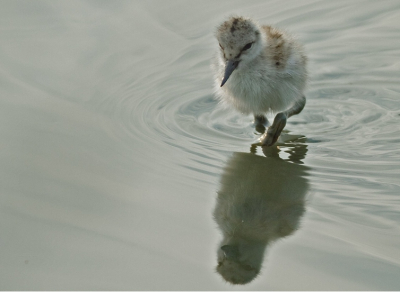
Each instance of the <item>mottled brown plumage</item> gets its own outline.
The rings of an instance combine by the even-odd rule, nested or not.
[[[262,145],[271,146],[276,142],[282,130],[286,124],[286,119],[302,110],[305,104],[304,90],[307,78],[307,72],[306,68],[307,60],[302,47],[286,32],[267,25],[261,26],[249,18],[235,16],[229,18],[217,27],[215,34],[220,46],[220,53],[216,56],[213,66],[215,76],[216,94],[223,102],[233,105],[236,109],[245,114],[252,113],[257,121],[267,121],[263,114],[270,112],[277,113],[274,122],[262,139]]]

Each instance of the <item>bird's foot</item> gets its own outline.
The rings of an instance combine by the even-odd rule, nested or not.
[[[283,113],[278,113],[275,118],[272,126],[269,127],[267,131],[264,135],[261,140],[261,145],[264,146],[271,146],[275,144],[279,137],[286,124],[287,116]]]

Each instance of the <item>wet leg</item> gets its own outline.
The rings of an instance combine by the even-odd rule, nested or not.
[[[257,124],[266,125],[269,123],[267,118],[263,115],[254,115],[254,122],[257,126]]]
[[[258,132],[262,134],[265,132],[265,126],[268,126],[269,122],[267,118],[263,115],[254,115],[254,121],[255,127],[257,131]]]
[[[275,144],[281,133],[286,124],[286,122],[288,118],[301,112],[303,109],[306,103],[306,98],[303,96],[294,106],[286,111],[277,114],[275,117],[273,124],[269,127],[265,136],[262,140],[261,142],[262,146],[271,146]]]

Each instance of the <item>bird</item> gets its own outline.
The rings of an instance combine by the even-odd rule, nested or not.
[[[215,29],[215,36],[219,44],[219,49],[215,56],[211,66],[214,72],[214,85],[217,98],[224,103],[231,105],[243,114],[253,114],[255,125],[270,125],[267,130],[261,137],[261,146],[271,146],[275,144],[286,124],[288,118],[301,112],[306,104],[306,99],[304,92],[307,81],[307,59],[303,46],[287,32],[269,25],[261,25],[253,19],[241,16],[231,16]],[[276,114],[271,126],[265,114]]]

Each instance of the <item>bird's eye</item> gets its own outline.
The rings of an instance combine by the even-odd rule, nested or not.
[[[253,44],[253,42],[251,43],[249,43],[244,46],[242,50],[243,51],[247,50],[251,48]]]

